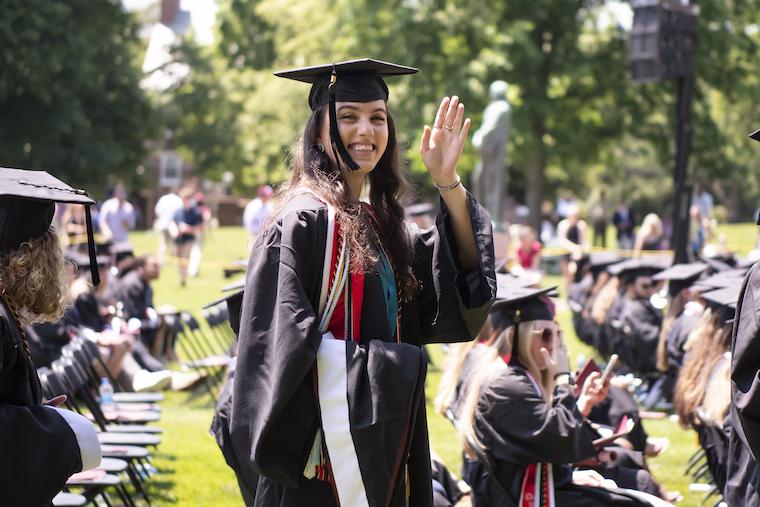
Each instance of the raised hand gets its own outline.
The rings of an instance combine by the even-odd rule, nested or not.
[[[471,123],[468,117],[463,123],[464,113],[464,105],[460,103],[458,96],[450,97],[444,97],[440,105],[432,128],[426,125],[423,131],[420,149],[423,161],[435,184],[442,186],[447,186],[457,182],[456,166],[461,156]]]

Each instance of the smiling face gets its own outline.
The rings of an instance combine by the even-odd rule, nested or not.
[[[367,174],[373,170],[385,152],[388,145],[389,134],[387,109],[385,101],[380,100],[369,102],[336,102],[336,108],[338,128],[342,142],[353,159],[359,166],[356,173]],[[320,142],[325,146],[327,154],[335,163],[334,156],[330,148],[329,123],[329,116],[325,114],[320,135]]]

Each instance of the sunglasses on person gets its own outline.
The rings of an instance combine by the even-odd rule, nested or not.
[[[541,335],[541,340],[544,345],[550,345],[554,342],[555,336],[559,336],[559,331],[552,328],[546,327],[548,328],[534,330],[533,332]]]

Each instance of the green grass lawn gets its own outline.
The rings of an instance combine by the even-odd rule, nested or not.
[[[213,414],[213,406],[205,400],[187,403],[185,393],[169,393],[163,405],[163,415],[160,425],[164,428],[163,441],[154,457],[154,463],[161,473],[152,481],[151,488],[157,506],[174,505],[210,506],[217,507],[242,505],[234,474],[226,465],[221,454],[208,430]],[[247,257],[247,237],[242,228],[219,228],[206,238],[203,266],[199,277],[188,280],[187,287],[179,287],[176,264],[167,264],[154,286],[156,305],[170,304],[197,314],[202,305],[219,297],[221,288],[236,278],[224,279],[222,273],[223,269],[230,261]],[[671,442],[670,448],[665,455],[649,462],[654,475],[670,489],[681,491],[685,498],[681,506],[698,506],[703,494],[696,495],[688,493],[688,482],[683,474],[688,458],[697,446],[693,432],[684,430],[668,419],[644,422],[651,436],[668,436]],[[442,373],[435,367],[431,367],[427,379],[428,420],[432,446],[454,473],[459,473],[461,461],[459,441],[451,425],[444,417],[433,412],[432,403]],[[719,230],[726,234],[728,244],[735,245],[742,254],[748,252],[756,237],[757,227],[751,224],[723,225]],[[573,365],[578,354],[592,357],[593,351],[578,340],[574,333],[569,310],[560,308],[559,317],[567,341]],[[156,252],[157,237],[149,232],[137,232],[130,237],[137,254]],[[436,367],[441,364],[442,352],[440,346],[434,345],[430,349]],[[558,277],[549,277],[545,283],[558,283]]]

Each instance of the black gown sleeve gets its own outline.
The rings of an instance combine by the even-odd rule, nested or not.
[[[565,464],[584,460],[595,455],[593,440],[596,436],[594,430],[586,424],[577,407],[569,386],[561,385],[555,388],[552,405],[548,405],[537,392],[527,377],[509,368],[503,372],[482,392],[478,403],[476,425],[490,455],[496,459],[519,465],[542,462]]]
[[[9,507],[47,507],[64,485],[68,477],[82,468],[80,450],[75,436],[70,426],[56,411],[39,404],[38,394],[31,382],[38,380],[21,344],[10,331],[10,322],[2,315],[4,310],[0,304],[0,504]]]
[[[466,274],[461,267],[448,211],[442,199],[435,227],[423,230],[409,224],[409,233],[413,251],[413,271],[419,285],[416,297],[403,308],[402,319],[402,339],[420,345],[425,343],[469,341],[478,333],[488,313],[496,291],[493,238],[490,217],[468,191],[467,200],[479,261],[478,269]],[[416,315],[415,329],[408,329],[408,315]]]
[[[287,213],[260,236],[251,253],[241,311],[237,364],[232,397],[230,436],[237,455],[246,457],[257,473],[290,488],[297,488],[303,474],[303,467],[319,423],[317,403],[311,373],[321,340],[315,309],[318,298],[327,226],[327,211],[323,208],[319,210],[300,210]]]
[[[756,463],[760,457],[760,263],[756,263],[745,278],[737,305],[736,318],[733,329],[732,343],[731,386],[731,414],[734,433],[750,451]]]
[[[657,348],[662,321],[654,312],[652,308],[648,308],[645,302],[626,300],[622,319],[627,327],[631,330],[631,334],[622,346],[622,350],[613,352],[618,352],[629,367],[640,373],[647,373],[656,371]]]

